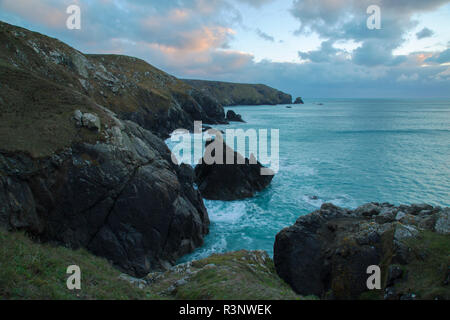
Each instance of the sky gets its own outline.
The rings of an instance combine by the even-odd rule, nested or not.
[[[161,69],[178,77],[211,80],[266,84],[296,96],[307,98],[450,98],[450,0],[199,0],[0,0],[0,20],[57,38],[83,52],[122,54],[138,57]],[[70,5],[77,5],[81,10],[81,30],[72,30],[65,27],[69,15],[65,12]],[[367,20],[372,21],[372,13],[366,10],[373,5],[380,7],[380,29],[368,29]]]

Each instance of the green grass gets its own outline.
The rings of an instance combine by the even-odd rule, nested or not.
[[[215,254],[208,258],[198,261],[193,262],[189,273],[184,270],[180,272],[171,271],[167,272],[160,278],[157,277],[152,289],[170,298],[194,300],[207,300],[211,299],[220,300],[266,300],[270,299],[281,300],[295,300],[314,299],[314,297],[302,297],[294,293],[292,289],[281,279],[277,275],[272,261],[269,257],[258,252],[241,251],[225,254]],[[184,279],[185,283],[177,287],[172,291],[167,293],[168,288],[175,282]]]
[[[91,254],[84,250],[73,251],[66,248],[34,243],[22,233],[10,233],[0,230],[0,299],[54,299],[59,300],[88,299],[111,300],[158,298],[147,291],[139,289],[124,281],[118,279],[120,272],[113,268],[106,260],[92,256]],[[69,291],[66,285],[67,277],[66,270],[69,265],[79,265],[82,273],[82,290]]]
[[[260,84],[244,84],[212,81],[190,80],[183,80],[188,84],[200,90],[208,92],[213,97],[222,105],[227,105],[240,104],[244,105],[277,104],[281,103],[281,96],[286,100],[292,100],[292,97],[268,86]]]
[[[396,285],[397,290],[404,292],[410,292],[416,294],[419,298],[428,300],[438,298],[450,300],[450,285],[443,285],[448,268],[450,268],[450,235],[443,235],[428,231],[423,231],[418,239],[410,239],[406,241],[415,254],[416,259],[408,265],[402,267],[407,274],[406,281],[400,283]]]
[[[304,298],[295,294],[288,285],[277,276],[271,259],[261,259],[261,254],[252,252],[243,251],[221,255],[214,255],[206,259],[194,262],[191,267],[192,274],[188,274],[185,270],[178,272],[174,270],[150,275],[147,279],[157,278],[142,290],[119,278],[120,272],[114,268],[105,260],[95,256],[83,249],[74,251],[67,248],[34,242],[22,233],[11,233],[0,229],[0,299],[19,299],[94,300],[179,299],[252,300],[281,299],[297,300],[302,299],[314,299],[314,297]],[[67,277],[66,270],[69,265],[78,265],[81,269],[81,290],[69,291],[66,285]],[[187,282],[178,286],[173,291],[167,290],[183,278]]]
[[[48,156],[69,146],[78,141],[94,142],[102,139],[101,135],[86,129],[81,130],[77,128],[73,119],[74,111],[78,109],[84,112],[94,112],[100,116],[103,124],[109,120],[102,110],[96,107],[95,103],[85,96],[79,94],[68,88],[38,77],[16,68],[0,65],[0,96],[2,100],[0,104],[0,150],[11,152],[23,152],[37,158]]]

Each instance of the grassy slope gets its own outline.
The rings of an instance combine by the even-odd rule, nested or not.
[[[100,115],[104,124],[107,118],[91,99],[68,88],[18,69],[7,66],[0,65],[0,82],[4,84],[0,88],[0,148],[5,151],[14,152],[25,152],[34,157],[42,157],[69,146],[76,141],[88,141],[93,142],[101,139],[100,135],[85,129],[77,129],[72,118],[75,110],[79,109],[85,112],[94,112]]]
[[[288,285],[277,276],[273,262],[265,253],[259,252],[240,251],[226,254],[215,254],[203,260],[195,261],[190,265],[180,266],[163,274],[151,274],[148,278],[152,281],[154,290],[167,297],[179,299],[209,300],[207,299],[234,300],[289,300],[312,299],[312,297],[304,298],[294,293]]]
[[[275,273],[272,260],[268,259],[264,261],[253,253],[244,251],[222,255],[215,255],[209,258],[195,262],[192,266],[193,275],[187,277],[186,273],[172,270],[162,274],[154,275],[159,280],[149,281],[150,285],[143,289],[139,289],[125,281],[119,279],[120,272],[113,268],[106,260],[96,257],[84,250],[73,251],[67,248],[35,243],[22,233],[9,233],[0,229],[0,299],[130,299],[289,299],[301,299]],[[79,265],[82,272],[82,291],[69,291],[66,286],[67,275],[66,268],[70,265]],[[186,283],[178,286],[173,290],[167,290],[181,279],[185,279]]]
[[[441,235],[428,231],[422,233],[419,238],[407,240],[407,244],[411,247],[416,257],[415,261],[404,267],[402,267],[407,275],[407,280],[396,285],[398,291],[415,293],[422,299],[430,300],[438,297],[441,299],[450,300],[450,284],[444,285],[445,277],[450,267],[450,235]]]
[[[8,233],[0,230],[0,299],[113,299],[142,299],[153,296],[149,293],[134,287],[126,282],[118,280],[119,272],[114,269],[104,260],[93,256],[84,250],[74,251],[61,247],[53,247],[49,245],[36,244],[21,233]],[[82,273],[82,291],[69,291],[66,286],[67,277],[66,272],[67,266],[76,264],[80,266]]]
[[[74,111],[78,109],[88,112],[94,112],[102,116],[102,112],[96,105],[104,106],[117,113],[137,111],[144,107],[147,111],[146,117],[149,123],[157,121],[159,113],[167,113],[174,103],[174,95],[182,99],[190,99],[189,92],[193,89],[183,82],[139,59],[120,55],[85,55],[56,39],[18,27],[0,22],[0,97],[0,149],[9,152],[24,152],[35,157],[44,157],[69,146],[74,142],[87,139],[91,142],[99,138],[76,129],[71,119]],[[106,79],[114,77],[114,83]]]

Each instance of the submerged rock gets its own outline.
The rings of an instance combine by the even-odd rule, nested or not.
[[[263,190],[268,187],[274,177],[274,173],[264,167],[252,157],[251,159],[245,158],[221,141],[208,142],[206,145],[205,155],[195,169],[196,182],[203,197],[212,200],[216,200],[229,201],[253,197],[255,193]],[[204,157],[208,155],[215,157],[217,151],[217,161],[213,163]],[[233,159],[232,163],[227,164],[227,154],[231,155],[230,159]],[[223,152],[221,157],[219,152]],[[266,170],[266,174],[261,174]]]
[[[324,204],[321,209],[305,216],[300,217],[294,225],[281,231],[276,237],[274,248],[274,263],[279,276],[292,286],[297,293],[304,295],[313,294],[323,298],[346,299],[357,299],[368,292],[366,282],[368,278],[367,267],[374,265],[379,266],[383,274],[390,275],[383,278],[382,289],[375,293],[382,297],[384,291],[386,299],[399,298],[408,294],[408,288],[420,285],[412,276],[424,277],[428,276],[436,287],[440,287],[449,263],[448,257],[450,245],[450,241],[444,230],[448,230],[448,208],[444,209],[427,206],[407,206],[395,207],[389,204],[369,203],[353,211],[337,207],[331,204]],[[395,212],[421,212],[425,209],[435,213],[415,216],[417,220],[411,221],[402,219],[402,223],[395,220]],[[428,287],[420,290],[426,299],[443,289]],[[430,265],[427,270],[443,270],[442,276],[432,274],[424,275],[422,269],[425,265]],[[409,273],[412,280],[404,285],[402,283],[409,280],[402,277],[408,268],[412,269]],[[432,252],[437,245],[448,250]],[[432,216],[436,216],[434,224],[430,223]],[[406,266],[401,269],[394,264]],[[434,266],[437,262],[441,267]],[[395,289],[390,287],[396,285]],[[441,255],[441,260],[437,259]]]

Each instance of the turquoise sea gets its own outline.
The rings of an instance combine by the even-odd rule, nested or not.
[[[450,206],[450,101],[430,100],[413,100],[313,99],[302,105],[294,105],[289,109],[287,105],[269,106],[242,106],[229,108],[242,115],[247,124],[233,123],[228,126],[217,126],[218,129],[236,128],[249,129],[280,129],[280,169],[269,188],[252,199],[231,202],[205,201],[211,221],[210,233],[205,240],[205,245],[181,261],[203,258],[211,254],[243,249],[254,250],[265,250],[272,255],[275,236],[280,230],[294,223],[298,217],[318,209],[325,202],[331,202],[337,205],[352,208],[368,202],[389,202],[395,204],[428,203],[433,205]],[[167,141],[170,148],[174,143]]]

